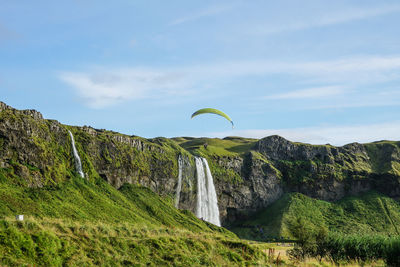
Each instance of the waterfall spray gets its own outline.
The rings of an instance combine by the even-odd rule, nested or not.
[[[214,224],[220,226],[219,210],[218,208],[217,199],[213,178],[206,159],[197,157],[195,159],[196,164],[197,180],[197,196],[196,215],[197,217]]]
[[[81,160],[77,151],[76,146],[75,148],[75,143],[73,135],[71,132],[72,131],[68,131],[71,138],[72,149],[73,151],[74,158],[75,164],[75,168],[79,175],[83,178],[84,178],[84,174],[82,169]]]
[[[179,168],[178,177],[178,182],[176,192],[175,207],[178,208],[179,208],[180,195],[182,184],[182,173],[183,163],[183,159],[180,154],[178,158],[178,170]]]

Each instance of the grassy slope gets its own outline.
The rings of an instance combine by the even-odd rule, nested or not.
[[[28,219],[21,223],[8,219],[0,222],[0,245],[1,264],[16,266],[32,265],[49,266],[75,266],[79,265],[88,266],[157,266],[176,265],[180,266],[219,265],[232,266],[246,263],[255,264],[260,260],[260,251],[244,242],[215,233],[199,233],[181,229],[172,229],[164,227],[156,228],[141,228],[128,223],[116,224],[67,222],[55,219]]]
[[[255,144],[258,140],[256,139],[236,137],[227,137],[223,139],[213,138],[198,138],[183,137],[173,138],[180,146],[196,155],[205,157],[220,156],[229,156],[233,157],[242,155],[246,152],[250,151]],[[204,147],[204,144],[207,144],[207,148]]]
[[[273,237],[280,237],[291,238],[287,227],[298,217],[302,217],[311,227],[321,226],[325,226],[331,231],[336,231],[344,233],[373,234],[385,234],[398,235],[400,230],[400,202],[375,192],[369,192],[356,197],[348,197],[334,203],[313,199],[298,193],[294,193],[286,194],[280,199],[261,212],[257,213],[254,217],[240,225],[235,226],[233,229],[240,237],[259,240],[263,240]]]
[[[239,239],[230,232],[197,219],[192,213],[175,209],[168,198],[162,198],[145,187],[126,185],[117,190],[102,180],[91,182],[75,177],[56,186],[35,189],[18,186],[8,182],[3,172],[0,176],[0,253],[0,265],[22,265],[37,264],[45,266],[78,265],[121,265],[138,264],[164,265],[169,264],[188,265],[210,265],[214,264],[225,265],[244,263],[254,263],[260,259],[260,252]],[[25,222],[16,222],[13,216],[17,214],[25,214]]]

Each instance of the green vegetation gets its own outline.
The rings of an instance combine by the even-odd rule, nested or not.
[[[352,260],[361,263],[375,261],[381,259],[385,261],[387,265],[395,267],[400,265],[400,236],[393,237],[381,236],[377,235],[373,236],[348,235],[336,234],[332,234],[320,240],[317,243],[320,252],[316,255],[320,256],[324,255],[336,263],[347,262]]]
[[[117,224],[68,222],[58,219],[44,219],[30,218],[21,223],[8,218],[0,221],[0,265],[19,266],[29,265],[42,266],[141,266],[145,265],[156,266],[174,265],[183,266],[194,266],[205,265],[210,266],[256,264],[261,258],[261,252],[247,243],[218,233],[199,233],[177,228],[140,226],[128,223]]]
[[[386,141],[377,142],[365,144],[366,149],[371,160],[372,170],[376,173],[380,174],[385,173],[390,173],[396,175],[400,175],[400,171],[398,167],[398,162],[392,160],[397,159],[398,161],[397,155],[399,154],[399,150],[400,142]]]
[[[126,184],[118,190],[101,179],[92,182],[76,177],[57,185],[40,188],[27,188],[8,183],[6,178],[3,174],[0,184],[0,225],[0,265],[28,265],[33,264],[43,266],[80,265],[90,266],[107,265],[119,266],[134,264],[159,266],[168,264],[185,265],[226,265],[250,263],[254,264],[262,258],[259,250],[250,246],[246,241],[240,241],[232,232],[197,219],[191,212],[178,210],[173,207],[171,199],[161,197],[145,187]],[[24,214],[26,219],[22,222],[17,222],[12,218],[17,214]]]
[[[338,265],[352,262],[356,262],[362,265],[380,260],[384,260],[388,266],[400,266],[400,236],[391,237],[379,235],[347,235],[335,233],[328,233],[327,229],[323,227],[318,227],[318,229],[314,229],[307,224],[302,218],[297,218],[290,226],[290,232],[296,238],[296,242],[294,248],[288,251],[289,256],[292,260],[299,261],[303,261],[307,258],[318,258],[321,263],[324,258]]]
[[[180,146],[198,156],[207,157],[219,156],[220,157],[235,157],[243,155],[254,147],[255,143],[259,140],[255,139],[236,137],[227,137],[223,139],[213,138],[199,138],[181,137],[173,138]],[[206,143],[206,147],[204,146]]]
[[[214,161],[214,160],[207,158],[209,166],[213,176],[215,182],[216,181],[221,181],[233,184],[239,184],[243,182],[243,180],[240,174],[236,171],[230,168],[223,167],[219,164]]]
[[[329,159],[333,162],[326,162],[320,159],[316,158],[312,160],[277,160],[277,167],[282,173],[285,178],[286,184],[291,186],[305,183],[306,184],[312,183],[316,180],[321,180],[333,178],[339,181],[343,181],[347,178],[356,179],[363,179],[373,172],[370,164],[363,154],[355,154],[349,155],[341,153],[340,155],[341,159],[341,164],[335,162],[333,158]]]
[[[192,226],[191,230],[207,230],[209,227],[202,224],[198,224],[198,220],[189,214],[183,213],[177,210],[170,205],[170,200],[162,198],[147,188],[141,186],[125,185],[119,190],[117,190],[103,180],[99,179],[94,182],[90,182],[84,179],[72,177],[74,178],[54,186],[48,186],[41,188],[30,188],[11,185],[6,182],[0,183],[0,216],[11,216],[17,214],[23,214],[40,218],[44,217],[49,218],[60,218],[83,222],[88,221],[92,222],[97,221],[112,223],[127,222],[158,226],[170,226],[183,227]]]
[[[281,169],[285,178],[285,182],[289,185],[295,185],[303,183],[309,183],[313,181],[315,177],[313,177],[313,172],[312,174],[311,169],[312,167],[316,168],[317,164],[313,161],[292,161],[283,160],[279,161],[279,169]],[[324,176],[318,175],[319,177],[323,177]]]
[[[333,203],[314,199],[298,193],[294,193],[286,194],[280,199],[245,222],[232,226],[231,230],[243,238],[258,240],[266,240],[283,238],[288,239],[294,238],[289,229],[291,224],[295,221],[300,218],[312,229],[316,229],[320,227],[324,227],[330,231],[335,231],[347,234],[357,233],[362,234],[387,234],[399,235],[400,215],[400,203],[393,199],[375,192],[369,192],[356,197],[348,197]]]

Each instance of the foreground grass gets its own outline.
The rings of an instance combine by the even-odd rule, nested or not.
[[[383,260],[379,260],[366,262],[359,262],[350,260],[346,261],[343,261],[339,264],[334,263],[332,260],[326,258],[320,259],[315,258],[311,257],[304,259],[306,260],[299,261],[291,259],[288,255],[288,251],[292,250],[294,247],[294,243],[273,243],[255,242],[251,242],[251,245],[260,249],[263,253],[265,258],[263,266],[279,266],[302,267],[335,267],[339,266],[348,267],[357,267],[361,266],[368,267],[381,267],[386,266]]]
[[[184,229],[164,227],[150,227],[145,225],[126,223],[97,223],[69,221],[52,218],[39,218],[29,217],[22,222],[17,221],[10,216],[0,220],[0,265],[11,266],[150,266],[305,266],[336,266],[332,262],[325,260],[319,261],[313,258],[300,262],[294,262],[287,256],[286,252],[293,248],[292,244],[284,244],[253,242],[242,241],[234,237],[229,237],[221,233],[196,233]],[[384,266],[383,262],[379,261],[365,264],[363,266]],[[361,266],[357,262],[342,263],[342,266]]]
[[[216,266],[257,265],[262,258],[262,253],[258,248],[250,246],[247,241],[242,241],[234,234],[225,229],[197,219],[192,213],[174,208],[170,197],[161,197],[145,187],[126,184],[118,190],[100,179],[92,182],[76,177],[52,187],[36,188],[26,188],[7,182],[12,176],[2,176],[0,180],[0,266],[120,266],[139,265],[162,266],[166,265],[189,266],[209,265]],[[16,222],[14,215],[23,213],[26,219],[22,222]]]
[[[11,218],[6,218],[0,221],[0,263],[5,265],[16,266],[32,265],[51,266],[72,266],[76,265],[91,266],[118,266],[141,265],[162,266],[166,265],[193,266],[205,265],[214,266],[242,265],[246,264],[257,265],[261,258],[261,251],[245,242],[233,237],[231,238],[219,233],[195,233],[189,230],[164,227],[149,227],[145,225],[135,225],[128,223],[115,224],[95,223],[81,223],[51,218],[38,219],[34,218],[29,218],[22,222],[18,222]]]

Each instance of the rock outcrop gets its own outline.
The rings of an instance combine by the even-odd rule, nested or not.
[[[375,190],[394,198],[400,198],[400,142],[394,142],[384,141],[367,144],[352,143],[341,147],[336,147],[329,145],[311,145],[291,142],[279,136],[269,136],[258,141],[251,152],[246,153],[242,161],[233,167],[226,164],[221,164],[241,174],[243,182],[236,186],[231,184],[221,183],[217,185],[220,193],[221,204],[225,207],[223,215],[228,223],[246,217],[248,213],[267,206],[279,198],[285,192],[298,192],[314,198],[329,201],[335,201],[347,196],[354,195],[371,190]]]

